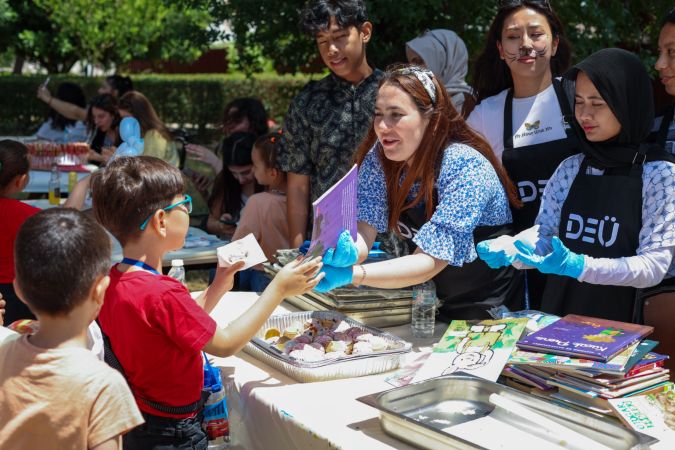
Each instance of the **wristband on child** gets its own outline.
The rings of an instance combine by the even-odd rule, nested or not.
[[[364,266],[362,265],[360,265],[355,267],[359,267],[361,270],[361,275],[360,280],[355,284],[358,286],[362,284],[365,280],[366,276],[366,270]]]

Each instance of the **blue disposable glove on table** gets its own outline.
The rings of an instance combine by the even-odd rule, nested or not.
[[[330,291],[336,288],[344,286],[352,283],[352,273],[353,275],[352,267],[334,267],[326,264],[325,263],[320,271],[326,274],[314,290],[318,292],[323,293]]]
[[[335,267],[346,267],[351,266],[357,262],[358,256],[358,250],[353,240],[349,231],[345,230],[340,235],[335,248],[329,248],[323,256],[323,261],[324,265],[329,265]]]
[[[496,269],[508,266],[512,264],[516,257],[515,255],[508,256],[504,250],[494,251],[490,250],[490,245],[493,240],[486,240],[477,244],[476,249],[479,258],[485,262],[490,268]]]
[[[545,256],[536,255],[526,244],[518,240],[513,243],[518,250],[516,258],[529,266],[536,268],[542,273],[568,276],[576,279],[582,274],[585,264],[585,260],[583,255],[575,253],[568,249],[556,235],[551,240],[553,251]]]

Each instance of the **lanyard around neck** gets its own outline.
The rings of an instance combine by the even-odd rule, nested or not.
[[[162,274],[149,265],[142,261],[137,260],[125,257],[124,257],[120,263],[125,264],[142,268],[156,275],[160,275]]]

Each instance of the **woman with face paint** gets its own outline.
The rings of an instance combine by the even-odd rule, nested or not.
[[[637,289],[656,285],[675,276],[673,254],[675,247],[675,158],[657,145],[645,142],[653,123],[653,104],[651,83],[647,71],[637,56],[622,49],[605,49],[595,53],[566,73],[565,78],[575,82],[574,119],[573,126],[580,138],[581,153],[568,158],[556,169],[543,194],[541,210],[535,222],[540,225],[540,239],[534,252],[516,240],[517,260],[548,275],[541,310],[560,315],[572,313],[623,321],[633,321]]]
[[[547,0],[501,0],[497,14],[489,29],[484,50],[477,60],[473,80],[479,103],[467,120],[472,128],[484,136],[516,185],[522,206],[512,207],[515,232],[532,227],[540,206],[541,196],[548,180],[561,161],[578,152],[574,134],[568,124],[573,119],[573,112],[567,103],[563,101],[565,85],[557,78],[568,68],[571,48],[565,37],[562,24]],[[528,300],[525,305],[532,309],[539,309],[545,278],[535,273],[528,273]],[[477,251],[484,256],[486,249],[478,247]],[[493,266],[504,261],[487,262]]]

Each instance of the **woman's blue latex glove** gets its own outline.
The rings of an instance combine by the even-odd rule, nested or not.
[[[329,248],[323,256],[323,261],[324,265],[329,265],[335,267],[346,267],[354,265],[357,261],[358,257],[358,250],[353,240],[349,231],[345,230],[340,235],[335,248]]]
[[[479,258],[485,262],[490,268],[497,269],[511,265],[515,259],[515,255],[510,256],[503,250],[494,251],[490,250],[490,245],[493,240],[484,240],[477,244],[476,249]]]
[[[582,273],[584,268],[585,262],[584,256],[573,252],[568,249],[556,235],[551,240],[553,251],[545,256],[539,256],[533,253],[526,244],[518,240],[513,243],[518,250],[517,259],[528,265],[537,269],[542,273],[568,276],[574,278],[578,278]]]
[[[315,291],[323,293],[352,283],[352,278],[353,272],[351,267],[335,267],[325,264],[324,264],[321,270],[321,272],[325,273],[325,276],[314,289]]]

